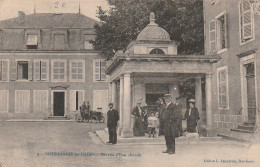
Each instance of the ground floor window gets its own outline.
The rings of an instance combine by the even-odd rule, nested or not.
[[[16,90],[15,93],[15,112],[20,113],[29,113],[30,105],[30,91],[28,90]]]
[[[46,112],[48,109],[48,90],[34,90],[33,95],[33,111],[36,112]]]
[[[7,90],[0,90],[0,112],[8,112],[9,97],[9,91]]]
[[[84,98],[84,91],[82,90],[71,90],[70,93],[70,110],[72,111],[79,110],[81,105],[83,104]]]

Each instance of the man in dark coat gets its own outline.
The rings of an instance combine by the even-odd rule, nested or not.
[[[159,100],[158,108],[159,112],[159,122],[160,120],[159,127],[159,136],[164,135],[163,128],[164,130],[164,127],[162,119],[162,115],[165,108],[165,104],[163,98],[159,98],[158,100]]]
[[[107,113],[107,124],[109,135],[109,141],[106,143],[110,143],[115,144],[117,143],[117,134],[116,130],[117,126],[117,123],[119,119],[119,115],[117,110],[113,109],[113,103],[109,103],[109,108],[110,108],[108,112]]]
[[[178,115],[176,111],[176,105],[173,104],[171,95],[167,94],[166,93],[165,98],[166,106],[164,111],[163,112],[162,116],[162,120],[164,124],[164,135],[165,137],[167,150],[165,151],[162,153],[175,154],[175,137],[176,139],[179,135],[177,134],[179,134],[177,126]]]
[[[175,106],[176,104],[176,109],[178,116],[178,124],[177,124],[180,135],[181,137],[183,135],[182,120],[183,119],[182,112],[182,104],[180,102],[180,98],[178,97],[175,98],[176,101]]]

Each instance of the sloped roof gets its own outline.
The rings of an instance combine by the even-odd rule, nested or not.
[[[0,28],[26,28],[30,27],[37,28],[46,28],[56,27],[77,28],[94,28],[94,24],[99,23],[93,19],[81,14],[67,13],[58,14],[48,13],[37,13],[33,14],[21,16],[11,19],[0,21]]]

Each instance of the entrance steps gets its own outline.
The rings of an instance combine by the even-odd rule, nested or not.
[[[217,136],[222,137],[224,139],[240,142],[248,144],[251,144],[251,140],[253,136],[253,133],[247,133],[249,132],[244,133],[245,131],[249,131],[247,130],[238,129],[240,130],[229,129],[231,130],[227,129],[217,129]]]
[[[254,133],[254,132],[256,129],[255,122],[244,122],[244,124],[242,125],[240,125],[236,128],[230,130],[233,131],[245,133]]]
[[[66,116],[49,116],[44,120],[67,120],[70,119]]]
[[[142,136],[138,137],[134,136],[129,138],[123,138],[120,136],[119,135],[117,139],[118,141],[116,145],[165,145],[165,140],[164,136],[161,136],[153,138],[154,137],[149,138],[147,133],[146,136]],[[176,144],[189,144],[208,143],[222,142],[223,141],[222,137],[199,137],[197,138],[191,135],[190,135],[191,137],[182,136],[176,139]],[[104,130],[100,130],[96,131],[97,136],[101,139],[103,143],[105,143],[107,142],[109,137],[108,132],[106,127]]]

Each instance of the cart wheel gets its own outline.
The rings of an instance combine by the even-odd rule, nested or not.
[[[92,121],[96,123],[98,122],[98,120],[97,116],[93,115],[91,118],[91,122]]]
[[[102,115],[99,121],[100,123],[104,123],[105,121],[104,115],[103,117]]]

